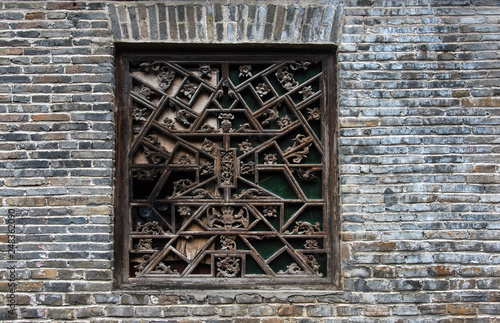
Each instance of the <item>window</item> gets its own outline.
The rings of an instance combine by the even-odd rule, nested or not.
[[[330,52],[293,50],[270,53],[254,51],[225,53],[203,50],[182,51],[176,50],[150,53],[122,52],[117,59],[117,128],[116,259],[115,263],[118,284],[185,286],[252,286],[256,283],[290,285],[306,283],[310,286],[335,283],[338,276],[338,244],[336,230],[336,187],[335,124],[333,56]]]

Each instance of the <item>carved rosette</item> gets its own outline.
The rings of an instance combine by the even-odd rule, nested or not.
[[[278,125],[279,125],[282,130],[291,124],[292,124],[292,122],[288,115],[286,115],[278,121]]]
[[[277,210],[275,206],[264,206],[263,211],[263,215],[266,217],[277,217]]]
[[[172,82],[175,78],[175,72],[170,69],[164,62],[148,62],[140,64],[141,69],[146,72],[153,72],[151,71],[159,72],[158,74],[159,88],[163,91],[169,88]]]
[[[172,130],[175,129],[175,121],[168,117],[165,117],[162,121],[162,122],[167,128]]]
[[[312,96],[315,93],[312,90],[312,86],[306,86],[298,93],[303,95],[303,100],[304,100]]]
[[[259,83],[255,89],[257,94],[261,97],[263,97],[267,95],[270,91],[270,90],[269,86],[265,83]]]
[[[191,208],[187,206],[182,206],[178,208],[178,213],[184,218],[189,218],[191,216],[191,212],[192,212]]]
[[[139,95],[147,100],[150,100],[150,97],[153,93],[153,91],[148,87],[144,85],[141,85],[141,88],[139,92]]]
[[[288,72],[288,67],[284,67],[280,69],[275,73],[277,79],[285,90],[289,91],[295,87],[300,84],[295,80],[294,81],[294,76],[292,73]]]
[[[301,168],[300,167],[297,171],[297,175],[302,182],[315,182],[317,178],[314,173],[315,169],[313,168],[312,168],[308,170],[304,170]]]
[[[147,121],[147,116],[148,118],[147,111],[149,109],[145,108],[134,107],[133,109],[132,116],[134,120],[135,121],[139,122],[140,121]]]
[[[179,154],[178,159],[178,163],[186,165],[187,164],[191,164],[191,156],[188,154]]]
[[[251,69],[252,71],[252,69],[251,65],[243,65],[239,67],[239,77],[245,77],[247,78],[252,76]]]
[[[317,108],[307,108],[308,116],[307,121],[314,120],[320,120],[321,116],[319,108],[315,107]]]

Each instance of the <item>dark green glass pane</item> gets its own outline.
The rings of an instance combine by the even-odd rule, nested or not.
[[[279,239],[279,238],[276,237],[268,239],[264,238],[260,240],[255,239],[249,240],[251,244],[260,255],[266,260],[272,256],[284,246],[283,242]]]
[[[235,119],[231,120],[233,129],[237,130],[244,126],[244,124],[248,124],[250,127],[250,129],[254,130],[252,125],[244,113],[239,112],[239,113],[232,112],[234,118]]]
[[[241,94],[241,95],[248,107],[252,112],[256,112],[257,111],[261,108],[261,104],[253,94],[249,87],[247,87],[239,93]]]
[[[308,205],[302,212],[295,220],[293,224],[287,228],[291,231],[294,228],[297,221],[307,222],[313,225],[317,223],[321,224],[320,225],[320,229],[323,230],[323,207],[321,206],[314,206]]]
[[[252,231],[267,232],[273,231],[272,230],[272,228],[262,220],[260,221],[252,228]]]
[[[246,274],[263,275],[267,274],[265,272],[257,262],[258,261],[255,261],[251,255],[246,255]]]
[[[297,213],[302,206],[302,204],[285,204],[284,209],[284,221],[285,223]]]
[[[285,199],[296,199],[298,198],[292,186],[284,175],[280,169],[275,171],[259,171],[259,185],[265,189]]]
[[[256,148],[257,147],[266,141],[272,136],[274,135],[271,134],[261,134],[258,136],[253,136],[249,135],[248,137],[244,137],[232,138],[231,142],[230,144],[231,148],[236,148],[238,152],[238,156],[243,154],[243,152],[240,148],[240,144],[241,144],[247,140],[250,144],[250,149]]]
[[[223,109],[229,109],[234,101],[229,96],[227,90],[227,88],[224,88],[223,93],[224,93],[222,99],[222,105]]]
[[[289,266],[293,263],[297,262],[289,255],[287,251],[286,251],[281,254],[268,265],[277,273],[281,270],[282,272],[286,271],[288,266]]]
[[[232,83],[236,86],[238,86],[238,85],[246,80],[246,78],[239,77],[240,71],[239,73],[239,68],[236,66],[230,66],[229,75],[229,77]]]
[[[284,94],[288,92],[285,90],[281,84],[276,78],[275,76],[269,76],[268,79],[272,85],[275,90],[278,94],[280,96],[284,95]]]
[[[318,150],[316,148],[314,144],[313,143],[310,148],[306,158],[302,160],[301,164],[321,164],[322,162],[322,157]]]
[[[250,250],[250,249],[247,245],[241,238],[237,237],[236,240],[236,249],[239,250]]]
[[[322,140],[321,129],[321,120],[310,120],[309,123],[312,129],[316,135],[319,139],[320,140]]]

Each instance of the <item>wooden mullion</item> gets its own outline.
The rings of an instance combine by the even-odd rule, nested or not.
[[[329,81],[334,70],[332,56],[285,53],[281,55],[259,55],[246,60],[241,53],[235,55],[203,53],[203,54],[152,55],[134,56],[135,61],[139,63],[154,59],[175,72],[178,89],[173,97],[168,96],[138,74],[134,75],[127,70],[122,69],[129,80],[124,82],[130,86],[147,86],[155,92],[154,103],[129,90],[119,95],[128,102],[127,110],[129,136],[125,143],[130,142],[127,153],[126,173],[131,180],[132,170],[164,168],[147,200],[136,200],[143,205],[152,205],[157,202],[171,203],[172,208],[169,213],[172,218],[172,225],[159,212],[153,211],[174,231],[177,207],[182,205],[198,207],[174,235],[159,236],[153,235],[152,239],[169,239],[168,243],[155,254],[139,277],[129,279],[129,274],[121,275],[121,282],[130,282],[134,284],[168,282],[177,285],[202,284],[210,287],[220,283],[245,286],[252,282],[261,282],[293,284],[300,282],[323,283],[339,277],[336,271],[339,265],[337,239],[338,224],[329,215],[336,206],[335,199],[328,194],[336,170],[335,155],[327,153],[336,145],[329,132],[336,128],[334,115],[327,103],[332,103],[330,92],[334,84]],[[197,199],[188,195],[198,188],[210,185],[220,176],[220,164],[217,157],[198,148],[204,137],[219,143],[223,151],[238,150],[237,146],[231,148],[231,139],[237,143],[254,136],[263,136],[251,144],[256,146],[246,154],[235,154],[233,167],[234,185],[223,187],[223,195],[214,199]],[[301,84],[280,96],[271,82],[276,70],[300,60],[309,61],[317,59],[322,61],[322,70]],[[219,208],[223,206],[245,206],[255,220],[243,229],[208,228],[203,218],[209,204]],[[241,259],[241,278],[217,278],[216,259],[211,262],[213,276],[191,274],[197,265],[208,255],[222,258],[230,255]],[[246,118],[253,130],[239,133],[235,131],[238,125],[233,125],[234,132],[201,132],[197,130],[209,119],[213,121],[222,112],[235,113]],[[152,131],[158,131],[177,147],[181,145],[195,156],[195,165],[174,165],[169,163],[177,150],[167,154],[143,139]],[[288,180],[298,198],[287,200],[259,186],[259,172],[279,169]],[[310,205],[322,205],[322,231],[309,235],[283,234],[303,214]],[[324,179],[321,184],[324,194],[322,199],[308,199],[293,172],[299,168],[320,171]],[[196,182],[178,196],[157,199],[171,175],[180,170],[196,171]],[[257,118],[279,101],[286,105],[287,115],[296,117],[292,124],[282,129],[264,129]],[[210,237],[191,262],[175,252],[173,245],[179,236],[190,236],[197,237]],[[171,250],[189,265],[182,273],[183,277],[150,273]],[[167,106],[169,102],[175,103],[178,109],[184,109],[195,119],[186,130],[171,129],[157,120],[160,114],[173,118],[174,111]],[[268,265],[284,253],[289,253],[292,258],[306,273],[295,277],[288,275],[277,275]],[[248,241],[250,237],[277,237],[285,244],[266,261]],[[236,85],[229,78],[230,67],[236,69],[239,61],[243,64],[267,64],[264,70]],[[220,235],[237,235],[251,250],[206,250]],[[312,143],[321,156],[321,164],[292,164],[288,159]],[[133,159],[141,145],[148,147],[167,159],[162,165],[134,164]],[[327,277],[318,279],[303,253],[312,254],[327,254]],[[303,112],[315,102],[320,105],[322,136],[316,135]],[[239,184],[265,192],[266,196],[250,199],[234,199],[231,192]],[[322,250],[293,249],[287,239],[323,239]],[[195,72],[197,62],[215,64],[220,70],[219,76],[206,81]],[[132,239],[147,237],[130,232],[132,203],[127,209],[127,216],[121,218],[128,221],[127,244],[123,249],[126,259],[124,269],[129,270],[128,251],[132,249]],[[139,124],[131,122],[132,101],[151,110],[151,115],[145,123]],[[285,136],[290,137],[294,132],[306,135],[308,140],[285,153],[279,144]],[[238,162],[252,156],[256,163],[254,183],[241,176]],[[258,205],[276,205],[279,209],[279,231],[275,228],[268,219],[259,212]],[[258,156],[271,147],[278,152],[284,162],[277,165],[260,165]],[[310,97],[296,104],[291,97],[306,86],[317,82],[320,88]],[[270,86],[273,98],[265,101],[257,95],[252,83],[259,80]],[[179,96],[187,80],[200,84],[187,105]],[[214,175],[201,177],[198,170],[201,160],[214,161]],[[257,278],[246,274],[249,256],[265,271]],[[285,222],[284,215],[285,205],[300,203],[298,211]],[[258,106],[255,113],[250,109],[240,93],[244,90],[246,95],[254,96]],[[221,89],[225,93],[235,93],[231,101],[223,100],[225,111],[216,101]],[[200,228],[192,232],[186,231],[194,222]],[[263,224],[268,231],[251,231]],[[136,140],[132,135],[133,123],[138,130]],[[209,92],[201,102],[200,95],[205,89]],[[126,190],[128,196],[132,196],[130,181]],[[218,119],[217,126],[212,122],[214,128],[222,128]],[[239,101],[243,109],[234,109]],[[191,107],[195,101],[197,113]],[[216,183],[217,188],[221,193],[221,185]],[[323,120],[328,120],[328,126],[324,125]],[[293,75],[300,72],[289,70]],[[222,87],[225,80],[228,86]]]

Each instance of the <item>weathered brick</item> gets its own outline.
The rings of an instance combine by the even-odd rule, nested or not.
[[[333,305],[310,305],[306,307],[306,311],[309,317],[330,317],[334,315],[334,309]]]
[[[224,317],[230,317],[243,316],[247,314],[247,307],[238,305],[223,305],[218,308],[218,310],[219,316]]]
[[[184,317],[189,315],[189,308],[184,306],[168,306],[170,307],[164,307],[163,309],[165,318],[166,317]]]
[[[245,304],[255,304],[260,303],[262,302],[262,298],[260,295],[254,294],[239,294],[241,295],[236,295],[235,299],[236,303]]]
[[[287,306],[282,306],[278,308],[277,314],[280,316],[301,316],[303,312],[304,308],[304,306],[300,305],[285,305]]]
[[[40,304],[52,306],[59,306],[63,304],[63,299],[62,295],[58,294],[42,294],[37,296],[37,302]]]
[[[133,309],[132,307],[120,306],[108,306],[104,308],[108,316],[113,317],[132,317],[133,315]]]

